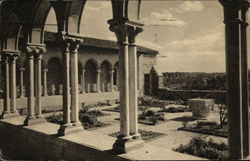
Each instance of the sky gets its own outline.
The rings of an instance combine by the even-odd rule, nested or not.
[[[162,72],[225,72],[225,45],[224,34],[223,13],[223,9],[220,3],[215,0],[206,1],[168,0],[142,0],[141,11],[141,21],[145,24],[144,31],[137,36],[137,44],[157,50],[161,53],[157,57],[157,68]],[[86,3],[82,17],[81,28],[81,32],[84,36],[112,40],[116,40],[115,35],[109,29],[108,20],[112,18],[111,2],[103,0],[95,1],[91,0]],[[46,23],[55,23],[53,10],[51,10]],[[56,30],[50,27],[46,27],[46,30]],[[250,39],[250,33],[248,27],[248,36]],[[248,40],[248,42],[248,48],[250,45]]]

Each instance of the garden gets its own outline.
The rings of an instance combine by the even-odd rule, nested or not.
[[[167,148],[172,148],[172,150],[204,158],[223,160],[227,155],[227,150],[228,148],[226,144],[215,139],[206,139],[202,137],[196,137],[199,136],[209,136],[209,138],[217,137],[224,139],[227,137],[227,109],[225,104],[216,102],[216,106],[209,107],[210,116],[215,116],[216,120],[209,117],[196,117],[192,115],[194,110],[188,103],[188,100],[184,101],[180,100],[171,101],[167,100],[162,100],[158,98],[146,96],[144,97],[138,98],[138,114],[139,132],[143,140],[146,142],[150,141],[160,144]],[[79,112],[79,119],[85,129],[92,130],[97,130],[97,131],[116,138],[119,135],[118,124],[120,108],[119,104],[115,104],[111,106],[107,104],[101,104],[101,110],[98,105],[86,105],[85,103]],[[63,118],[62,114],[58,112],[46,118],[48,122],[63,124]],[[162,143],[169,143],[170,140],[177,142],[174,146]],[[118,128],[98,128],[101,127],[108,127],[116,127]],[[183,145],[183,141],[189,143]]]
[[[89,107],[87,106],[83,108],[79,111],[79,119],[82,124],[82,125],[84,128],[85,129],[90,129],[100,127],[104,127],[109,125],[109,124],[99,121],[98,121],[97,117],[106,116],[110,114],[103,112],[100,110],[89,110]],[[62,113],[56,114],[55,112],[54,114],[45,118],[48,122],[59,124],[63,124],[63,117]]]

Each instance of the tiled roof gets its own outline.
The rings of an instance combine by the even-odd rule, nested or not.
[[[83,43],[81,43],[81,46],[96,47],[102,48],[113,49],[117,50],[118,49],[118,45],[117,45],[116,41],[106,40],[94,38],[87,37],[83,37]],[[140,46],[137,47],[138,52],[147,54],[151,54],[155,55],[159,53],[157,50],[155,50],[148,48]],[[45,42],[55,42],[56,37],[56,33],[49,32],[45,32]]]

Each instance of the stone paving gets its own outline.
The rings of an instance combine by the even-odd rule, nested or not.
[[[154,139],[146,143],[149,147],[150,145],[172,150],[173,148],[177,148],[180,144],[186,144],[194,137],[202,136],[203,137],[212,138],[214,141],[219,142],[223,142],[227,143],[227,139],[225,138],[208,135],[201,134],[190,132],[178,130],[176,129],[183,126],[183,125],[181,121],[175,121],[172,119],[179,118],[180,118],[184,116],[191,117],[193,113],[189,112],[183,112],[181,113],[165,113],[165,117],[167,120],[166,122],[158,124],[155,126],[151,126],[147,125],[139,124],[139,129],[157,132],[163,133],[166,135],[165,136]],[[112,125],[103,128],[99,128],[93,131],[106,135],[110,134],[110,133],[119,131],[119,121],[113,119],[119,117],[119,113],[117,112],[110,112],[104,111],[106,112],[112,114],[108,116],[98,117],[98,120],[105,122],[111,123]],[[212,111],[207,119],[209,120],[218,121],[218,112]],[[153,109],[156,110],[157,108]],[[193,122],[188,122],[191,123]]]

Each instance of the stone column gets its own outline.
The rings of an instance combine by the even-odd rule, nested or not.
[[[73,125],[77,125],[81,126],[80,122],[79,121],[78,115],[79,111],[79,107],[78,93],[79,95],[78,88],[78,52],[79,44],[76,40],[72,42],[70,47],[71,51],[70,52],[71,56],[70,60],[71,58],[71,99],[72,117],[72,123]]]
[[[41,78],[42,74],[41,67],[41,63],[42,55],[39,53],[38,53],[35,58],[36,58],[36,75],[35,94],[36,97],[35,98],[36,113],[36,117],[41,118],[42,116],[41,98],[42,92],[41,80],[42,80]]]
[[[137,72],[135,66],[136,62],[134,62],[136,59],[134,55],[136,55],[136,51],[132,42],[136,32],[131,32],[133,31],[137,31],[137,28],[141,28],[143,26],[139,24],[132,24],[128,21],[123,21],[119,22],[113,19],[108,21],[110,25],[110,30],[115,32],[119,48],[119,75],[120,97],[120,134],[116,141],[113,145],[113,149],[121,153],[127,152],[132,150],[144,146],[143,142],[140,138],[136,131],[137,127],[137,119],[135,122],[137,110],[135,106],[130,108],[130,105],[138,100],[135,100],[137,93],[137,76],[135,76]],[[130,97],[133,101],[131,103]],[[130,43],[130,47],[128,48],[129,43]],[[138,25],[141,27],[136,27]],[[136,112],[133,114],[131,113]],[[131,29],[132,26],[132,30]]]
[[[47,77],[48,69],[44,69],[43,72],[43,94],[44,96],[48,96],[47,87]]]
[[[246,90],[247,83],[246,64],[247,66],[246,51],[244,48],[246,48],[246,32],[244,31],[246,23],[244,19],[246,12],[241,9],[246,4],[249,8],[249,2],[245,1],[236,1],[220,0],[220,1],[224,8],[224,14],[226,49],[226,61],[227,83],[227,96],[228,118],[228,134],[229,154],[229,158],[234,160],[243,159],[249,154],[249,140],[248,121],[247,114],[248,116],[247,97],[247,88]]]
[[[78,111],[79,113],[78,106],[78,69],[77,50],[81,41],[80,37],[76,38],[76,35],[69,35],[69,34],[65,32],[61,32],[59,36],[62,44],[62,57],[64,73],[63,86],[63,123],[58,130],[58,135],[63,136],[64,136],[81,131],[83,131],[83,129],[79,122],[78,117]],[[70,68],[70,58],[71,60],[71,71]],[[72,87],[70,89],[70,79],[71,81],[71,85]]]
[[[248,18],[247,17],[248,13],[247,13],[249,6],[249,2],[244,2],[246,3],[242,3],[241,8],[241,18],[242,20],[241,27],[241,71],[242,75],[241,73],[242,79],[241,77],[242,85],[242,113],[243,137],[243,157],[245,158],[249,157],[249,132],[249,111],[248,106],[249,108],[249,101],[248,103],[249,98],[248,89],[248,62],[247,43],[247,28],[248,24],[247,22]]]
[[[97,88],[97,93],[100,93],[101,92],[100,88],[101,88],[100,76],[101,70],[99,69],[97,69],[97,80],[96,84]]]
[[[29,61],[29,79],[28,86],[29,84],[28,91],[28,115],[27,119],[31,119],[35,118],[35,114],[34,97],[34,56],[32,52],[31,52],[27,53],[27,54]],[[26,125],[28,125],[27,123]]]
[[[11,55],[10,61],[11,71],[11,87],[10,85],[11,89],[11,113],[18,115],[18,113],[16,107],[16,97],[17,99],[16,95],[17,91],[16,90],[16,60],[20,54],[19,53]]]
[[[46,46],[43,44],[27,43],[27,55],[29,58],[29,83],[28,106],[28,115],[25,120],[24,123],[25,126],[46,122],[46,120],[42,118],[41,109],[41,61],[42,57],[40,55],[46,53]],[[35,103],[34,100],[34,94],[35,96]],[[34,58],[35,60],[35,66],[34,63]]]
[[[5,84],[4,84],[5,86],[4,91],[5,89],[4,94],[4,110],[1,117],[1,118],[5,119],[3,118],[8,118],[8,117],[10,114],[10,85],[9,81],[10,83],[9,78],[9,56],[6,54],[4,54],[2,58],[3,63],[4,61],[5,67]]]
[[[82,80],[81,81],[82,93],[85,93],[85,69],[82,69],[82,78],[81,76]]]
[[[111,76],[110,80],[111,78],[110,83],[110,89],[111,87],[110,91],[113,92],[114,90],[114,86],[113,88],[114,84],[114,69],[112,69],[110,73],[111,75]]]
[[[138,95],[137,88],[138,90],[137,84],[138,86],[137,73],[137,50],[135,42],[135,39],[138,33],[142,32],[142,28],[132,26],[128,28],[129,42],[129,104],[130,110],[129,108],[130,116],[130,135],[131,135],[136,138],[140,138],[140,134],[138,132],[138,106],[137,97],[138,99],[137,93]]]
[[[21,98],[25,97],[24,92],[24,74],[25,68],[20,68],[20,98]]]

